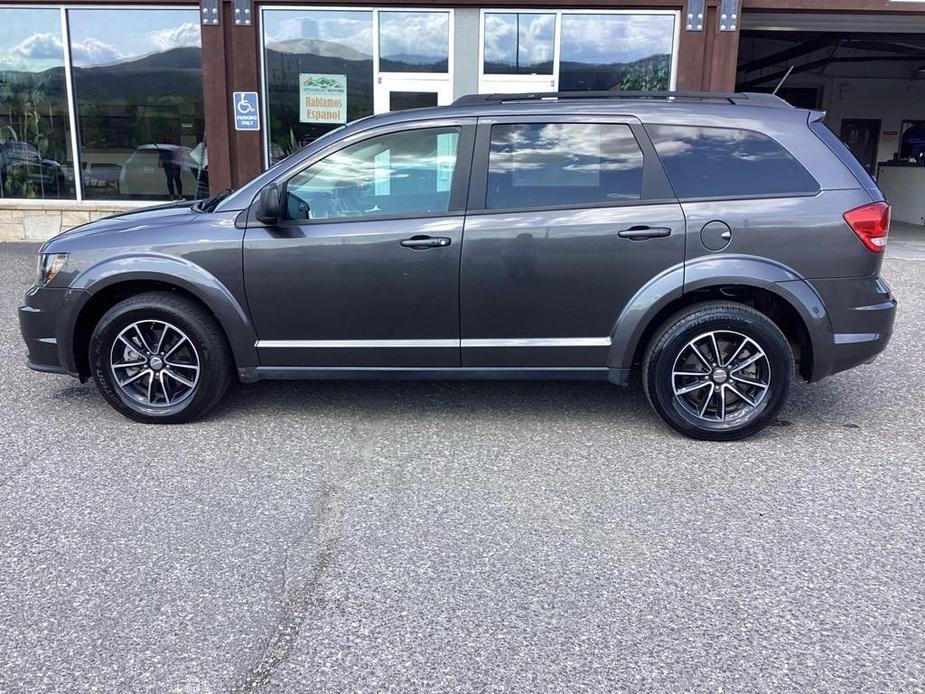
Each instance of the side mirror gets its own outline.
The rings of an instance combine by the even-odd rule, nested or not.
[[[261,222],[265,224],[272,225],[278,223],[281,215],[281,188],[276,184],[271,184],[261,190],[256,201],[255,208],[255,217]]]

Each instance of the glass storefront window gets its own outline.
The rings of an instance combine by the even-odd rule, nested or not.
[[[85,199],[129,199],[138,200],[189,199],[206,195],[209,187],[205,143],[202,86],[202,63],[198,9],[118,9],[72,9],[68,13],[83,195]]]
[[[449,14],[445,12],[379,11],[379,70],[386,72],[447,73],[449,65]]]
[[[607,14],[563,13],[561,21],[561,36],[559,79],[559,90],[564,91],[619,89],[623,91],[666,90],[670,88],[675,14]]]
[[[0,9],[0,198],[74,199],[75,189],[69,124],[60,12],[55,9]]]
[[[268,10],[263,12],[264,65],[266,88],[267,124],[269,135],[269,165],[274,163],[342,124],[373,113],[373,13],[369,11],[309,10]]]
[[[548,13],[538,14],[530,13],[488,12],[484,16],[484,57],[483,68],[484,74],[522,74],[553,75],[553,70],[556,14]]]

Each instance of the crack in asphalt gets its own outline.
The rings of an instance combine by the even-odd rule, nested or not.
[[[333,487],[327,486],[323,494],[321,511],[316,521],[290,545],[283,567],[283,612],[253,665],[249,668],[236,686],[232,687],[231,691],[245,693],[258,692],[271,682],[274,675],[290,656],[311,608],[319,606],[321,602],[314,597],[318,585],[337,553],[337,537],[329,537],[321,542],[321,548],[315,557],[309,577],[302,585],[290,587],[292,571],[292,555],[306,540],[314,536],[324,523],[330,511],[330,499],[334,492]]]
[[[339,491],[344,488],[327,482],[323,487],[317,516],[288,547],[283,567],[282,614],[255,661],[230,691],[243,694],[259,692],[272,682],[274,676],[290,658],[311,609],[323,606],[323,600],[316,597],[317,586],[336,557],[339,536],[335,534],[325,536],[324,527],[330,527],[336,515],[335,504]],[[382,422],[366,421],[351,428],[358,441],[353,455],[347,455],[337,478],[343,481],[352,474],[358,461],[368,462],[379,459],[374,450],[383,426]],[[299,550],[315,540],[321,547],[312,560],[310,573],[306,581],[299,586],[293,577],[298,561]]]

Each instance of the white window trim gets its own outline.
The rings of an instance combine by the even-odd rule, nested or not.
[[[191,10],[197,12],[197,22],[199,22],[199,5],[104,5],[96,4],[78,5],[65,3],[59,4],[25,5],[20,4],[2,5],[0,9],[47,10],[59,10],[61,36],[63,51],[63,64],[65,75],[65,93],[68,111],[69,138],[72,151],[75,185],[75,198],[51,198],[47,199],[25,198],[0,198],[0,205],[7,209],[11,207],[29,207],[53,204],[54,209],[81,207],[91,208],[102,207],[118,207],[122,206],[126,209],[140,208],[169,201],[165,200],[135,200],[122,198],[86,200],[83,195],[83,184],[80,160],[75,93],[73,82],[69,19],[68,14],[69,10]]]
[[[451,7],[412,6],[404,7],[305,5],[262,5],[260,9],[260,17],[258,43],[258,67],[260,76],[261,106],[264,126],[263,141],[263,171],[270,167],[270,130],[269,107],[267,95],[267,71],[265,63],[266,46],[265,41],[266,13],[277,11],[295,11],[308,12],[323,11],[350,12],[372,12],[373,100],[382,76],[391,79],[405,79],[419,81],[423,84],[438,82],[447,82],[452,91],[454,76],[454,54],[455,10]],[[448,30],[448,69],[446,74],[440,73],[392,72],[379,70],[379,14],[390,12],[419,12],[444,13],[449,15]]]
[[[540,81],[544,78],[554,80],[554,85],[547,91],[557,91],[559,84],[559,67],[561,48],[561,29],[563,15],[623,15],[670,16],[674,17],[673,28],[669,90],[675,90],[677,82],[680,30],[680,12],[676,10],[621,9],[617,10],[599,9],[563,9],[541,8],[495,8],[485,7],[480,10],[478,42],[478,81],[480,94],[488,91],[484,85],[488,82],[507,82],[514,83],[529,80]],[[485,17],[486,13],[520,14],[555,14],[555,26],[552,75],[546,75],[484,74],[484,49]]]

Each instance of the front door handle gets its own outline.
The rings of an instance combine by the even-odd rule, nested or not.
[[[401,247],[410,248],[416,250],[422,250],[432,248],[448,247],[451,243],[451,239],[447,237],[433,237],[421,235],[400,241]]]
[[[652,238],[668,237],[671,233],[671,229],[667,227],[653,227],[641,225],[631,227],[618,232],[618,237],[634,240],[642,240]]]

